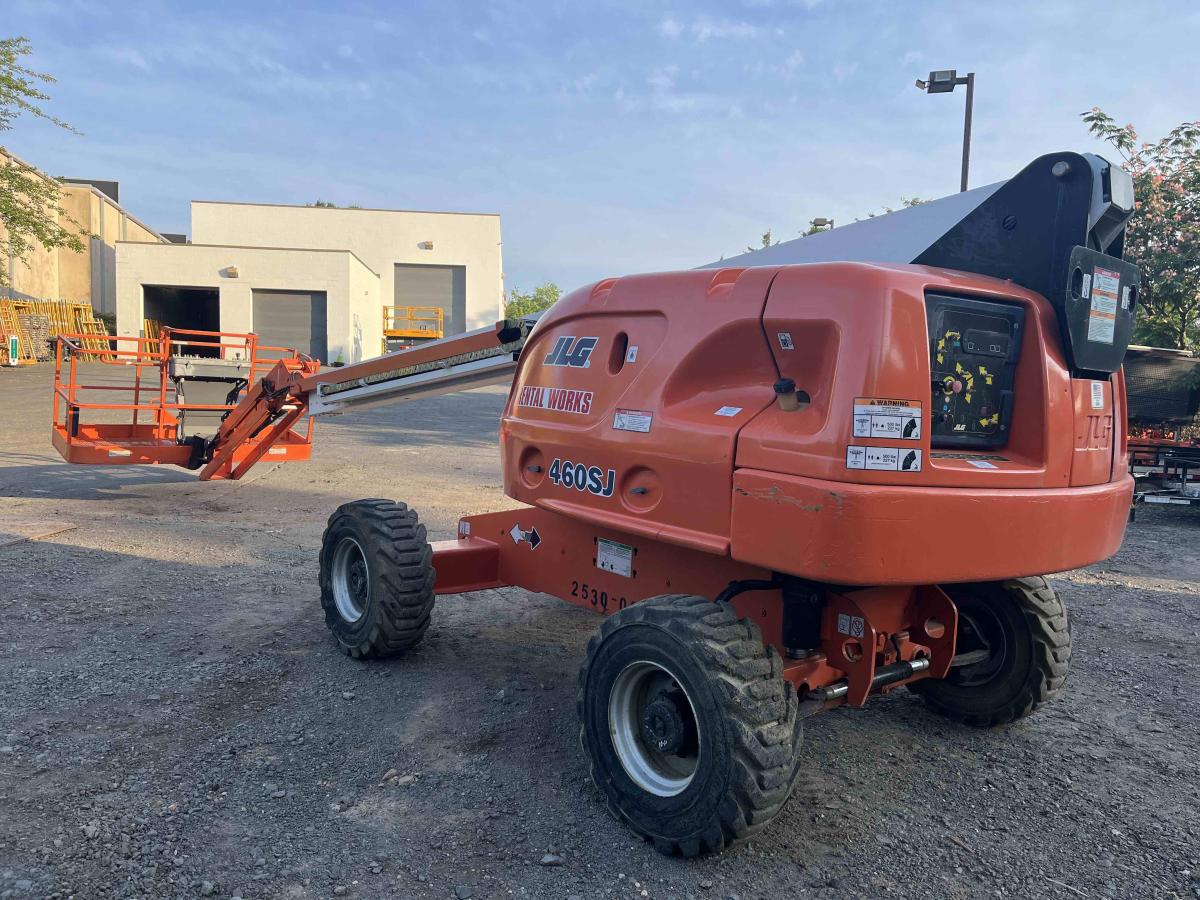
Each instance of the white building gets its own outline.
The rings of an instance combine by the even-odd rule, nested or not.
[[[503,315],[503,289],[499,215],[312,207],[196,201],[192,202],[192,244],[142,244],[119,242],[116,246],[117,334],[139,336],[147,317],[167,326],[215,331],[257,333],[261,344],[294,347],[327,362],[355,362],[381,352],[384,307],[403,306],[441,307],[447,335],[491,324]]]

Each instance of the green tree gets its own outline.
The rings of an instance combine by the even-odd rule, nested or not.
[[[1098,107],[1080,114],[1090,133],[1112,145],[1122,157],[1124,167],[1133,177],[1136,209],[1126,228],[1124,255],[1141,269],[1142,285],[1134,338],[1136,342],[1187,350],[1200,344],[1200,140],[1200,121],[1184,122],[1156,142],[1140,141],[1133,124],[1120,125]]]
[[[747,246],[745,252],[753,252],[757,250],[767,248],[778,244],[779,240],[773,240],[771,229],[768,229],[761,235],[759,247]]]
[[[511,291],[505,305],[505,316],[509,318],[518,318],[543,311],[551,307],[561,296],[561,289],[553,282],[548,281],[527,294],[514,287]]]
[[[61,206],[60,182],[20,162],[0,144],[0,256],[9,256],[26,263],[35,245],[40,245],[47,250],[63,247],[79,253],[84,249],[84,230]],[[50,75],[33,70],[21,64],[21,58],[32,52],[31,44],[25,37],[0,39],[0,132],[10,130],[14,121],[23,113],[42,119],[73,133],[77,133],[71,126],[46,112],[39,104],[51,98],[39,86],[55,82]],[[0,285],[8,285],[7,267],[0,267]]]

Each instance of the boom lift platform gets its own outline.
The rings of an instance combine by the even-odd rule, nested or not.
[[[690,855],[717,850],[758,832],[779,812],[797,780],[802,723],[809,715],[906,686],[942,715],[989,727],[1024,717],[1060,691],[1072,647],[1066,611],[1042,575],[1104,560],[1120,546],[1133,488],[1126,464],[1124,389],[1120,369],[1137,305],[1138,271],[1121,259],[1124,223],[1134,208],[1130,178],[1098,157],[1062,152],[1039,158],[1007,182],[857,225],[820,235],[711,268],[606,279],[571,293],[534,322],[510,321],[333,371],[305,372],[281,362],[251,387],[200,450],[202,478],[238,478],[301,418],[512,379],[500,429],[504,488],[518,508],[461,518],[456,539],[430,543],[414,509],[387,499],[345,503],[329,519],[318,564],[322,608],[340,649],[357,658],[403,653],[419,643],[429,624],[435,596],[508,586],[548,593],[607,615],[588,648],[577,695],[583,745],[608,808],[663,852]]]

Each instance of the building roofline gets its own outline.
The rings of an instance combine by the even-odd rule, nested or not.
[[[116,200],[100,191],[93,185],[85,181],[60,181],[36,166],[28,162],[7,148],[0,148],[3,154],[48,180],[58,184],[62,189],[86,188],[106,202],[112,205],[134,222],[158,238],[164,243],[169,243],[159,232],[131,213]]]
[[[267,203],[240,201],[192,200],[191,204],[270,207],[277,208],[311,209],[325,211],[329,210],[347,212],[384,212],[408,214],[437,215],[490,217],[500,218],[500,213],[482,212],[465,212],[422,210],[358,207],[317,207],[305,204]]]
[[[340,248],[275,247],[246,245],[183,243],[166,242],[160,245],[143,242],[125,240],[121,240],[114,243],[141,246],[161,246],[179,248],[197,247],[204,248],[242,250],[256,250],[290,252],[323,253],[344,253],[353,258],[369,272],[377,277],[381,276],[373,269],[352,250]]]
[[[171,243],[159,232],[131,213],[120,204],[91,184],[69,183],[64,186],[71,188],[86,188],[103,201],[114,206],[129,219],[158,238],[163,244]]]

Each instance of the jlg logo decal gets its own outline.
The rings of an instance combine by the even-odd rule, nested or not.
[[[597,496],[607,498],[613,495],[615,487],[615,469],[608,469],[606,474],[600,467],[590,466],[556,458],[551,465],[548,474],[549,479],[556,485],[588,492]]]
[[[521,389],[518,401],[518,406],[547,409],[553,411],[586,415],[590,413],[594,396],[592,391],[587,391],[536,386],[526,386]]]
[[[561,366],[577,368],[588,368],[590,364],[590,358],[598,343],[598,337],[559,336],[553,348],[544,359],[544,365],[551,366]]]

